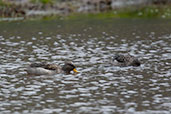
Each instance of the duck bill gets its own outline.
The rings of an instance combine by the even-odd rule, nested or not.
[[[73,71],[76,73],[78,73],[78,72],[74,67]]]

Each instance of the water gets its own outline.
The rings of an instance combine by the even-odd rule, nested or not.
[[[171,77],[171,60],[171,25],[170,20],[162,20],[118,19],[101,19],[81,20],[65,20],[57,21],[53,20],[39,21],[0,22],[0,27],[0,103],[0,112],[3,113],[84,113],[102,113],[106,114],[119,113],[137,113],[144,114],[148,113],[153,114],[171,114],[171,87],[170,83]],[[24,70],[28,64],[37,61],[46,61],[56,63],[62,65],[66,61],[71,61],[77,66],[77,70],[81,72],[77,75],[67,75],[59,74],[52,76],[28,76]],[[112,65],[112,56],[116,53],[129,53],[137,57],[138,57],[143,64],[139,67],[128,67],[122,68]]]

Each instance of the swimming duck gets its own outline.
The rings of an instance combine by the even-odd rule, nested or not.
[[[62,67],[56,64],[40,63],[34,63],[30,64],[30,65],[26,70],[29,75],[52,75],[62,73],[66,74],[70,74],[71,71],[75,71],[73,72],[78,73],[78,71],[77,71],[75,66],[70,62],[66,62]]]
[[[116,54],[113,58],[113,60],[116,60],[117,61],[116,65],[124,67],[129,66],[140,66],[141,64],[139,60],[137,60],[139,59],[129,54],[125,55],[120,54]]]

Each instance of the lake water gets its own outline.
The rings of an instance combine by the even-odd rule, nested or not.
[[[68,113],[75,113],[98,114],[105,113],[103,114],[126,113],[131,114],[135,113],[142,114],[171,114],[171,20],[161,19],[91,19],[75,19],[73,20],[49,20],[27,21],[4,22],[0,22],[0,112],[5,114],[8,113],[59,113],[63,114]],[[76,75],[67,75],[59,74],[52,76],[28,76],[24,70],[28,63],[37,62],[41,62],[46,61],[63,65],[64,61],[71,61],[77,66],[77,70],[81,72]],[[112,64],[112,57],[117,53],[129,53],[139,58],[142,63],[141,67],[117,67]]]

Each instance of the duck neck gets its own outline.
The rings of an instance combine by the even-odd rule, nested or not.
[[[62,72],[63,70],[64,74],[70,74],[70,71],[68,70],[64,67],[62,67]]]

